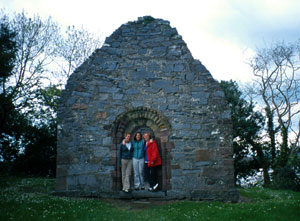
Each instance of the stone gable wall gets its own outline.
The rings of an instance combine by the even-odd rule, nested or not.
[[[62,95],[58,113],[59,123],[58,132],[57,181],[57,191],[76,194],[104,196],[116,196],[121,184],[120,171],[116,164],[117,148],[125,132],[133,132],[142,127],[146,127],[153,131],[159,143],[163,164],[160,174],[161,190],[165,192],[166,197],[173,198],[208,199],[236,199],[238,194],[234,187],[230,111],[225,101],[223,92],[206,68],[197,60],[193,58],[186,44],[175,28],[171,27],[167,21],[150,17],[142,17],[137,21],[128,23],[123,25],[107,38],[102,48],[96,50],[91,57],[80,66],[71,76]]]

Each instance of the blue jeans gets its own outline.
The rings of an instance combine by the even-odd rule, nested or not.
[[[134,179],[134,188],[144,188],[144,159],[139,159],[133,158],[133,163]]]

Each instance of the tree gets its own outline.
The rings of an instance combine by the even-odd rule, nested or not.
[[[0,102],[1,103],[0,108],[0,154],[2,162],[10,162],[16,157],[17,153],[17,149],[13,147],[12,143],[16,140],[12,136],[20,137],[20,122],[23,122],[20,116],[16,110],[11,97],[6,92],[5,85],[12,73],[15,64],[16,54],[16,39],[15,41],[16,33],[10,28],[7,16],[3,16],[0,21],[0,81],[1,85]],[[13,118],[19,121],[12,123],[10,123]]]
[[[41,97],[36,91],[41,91],[43,86],[43,80],[46,76],[45,68],[49,63],[54,55],[51,44],[54,42],[53,36],[58,26],[49,19],[45,23],[37,16],[32,19],[26,17],[24,12],[15,15],[14,20],[9,20],[9,18],[4,12],[1,16],[1,50],[0,54],[1,58],[1,92],[0,97],[1,103],[0,112],[1,116],[0,121],[0,143],[1,147],[0,152],[1,161],[6,170],[11,170],[14,163],[32,142],[37,139],[37,136],[30,141],[26,138],[29,131],[33,131],[32,128],[39,128],[36,123],[36,119],[32,118],[36,105]]]
[[[1,93],[6,95],[5,90],[5,86],[6,82],[11,75],[15,64],[17,48],[16,47],[16,33],[11,30],[9,26],[8,18],[4,16],[4,17],[1,18],[0,23],[0,73]]]
[[[13,29],[17,32],[16,40],[18,44],[18,49],[16,61],[16,65],[13,71],[13,79],[10,79],[10,83],[7,88],[7,89],[13,98],[13,101],[17,108],[23,112],[29,111],[34,108],[35,102],[38,98],[34,91],[44,87],[49,81],[51,70],[51,63],[53,63],[57,53],[57,48],[55,45],[56,41],[59,37],[60,26],[50,18],[44,20],[36,15],[32,18],[28,17],[24,12],[15,15],[12,21],[11,21]]]
[[[100,38],[82,27],[79,29],[75,28],[75,26],[68,26],[64,34],[58,43],[59,48],[58,55],[61,59],[55,60],[60,68],[59,74],[63,82],[72,74],[74,70],[86,60],[92,53],[96,48],[100,47],[101,43]]]
[[[77,29],[73,26],[67,28],[63,34],[61,26],[50,17],[44,20],[40,16],[36,15],[32,17],[28,17],[25,12],[21,13],[16,13],[13,18],[9,22],[16,34],[17,50],[15,63],[16,64],[11,72],[12,76],[3,86],[3,87],[11,97],[18,110],[22,110],[23,113],[31,113],[40,98],[36,92],[54,82],[54,84],[65,83],[70,74],[100,45],[100,41],[98,37],[83,28]],[[8,17],[5,13],[2,17]]]
[[[58,77],[63,83],[80,63],[81,64],[99,44],[99,39],[89,32],[82,28],[78,30],[74,27],[68,28],[65,35],[61,33],[62,27],[50,18],[43,19],[37,15],[32,17],[28,17],[25,12],[15,14],[11,20],[3,11],[0,17],[1,21],[5,21],[5,26],[1,25],[0,78],[1,87],[0,126],[0,156],[1,162],[9,162],[14,164],[14,169],[25,172],[23,168],[27,168],[27,172],[38,174],[46,174],[46,167],[50,168],[51,174],[54,174],[56,151],[56,117],[57,105],[61,89],[61,85],[57,85],[58,81],[54,82]],[[30,169],[34,165],[35,168],[40,168],[43,172]],[[6,26],[10,28],[11,32],[7,31]],[[43,167],[46,161],[48,166]],[[50,159],[49,163],[46,159]]]
[[[234,155],[235,177],[238,180],[237,178],[245,178],[248,176],[254,175],[260,168],[263,168],[264,176],[265,183],[269,183],[270,179],[268,175],[269,166],[268,157],[264,151],[265,145],[260,135],[264,125],[264,117],[258,112],[254,110],[254,106],[252,102],[248,102],[243,98],[242,93],[239,89],[237,83],[232,81],[221,81],[220,85],[223,90],[225,94],[226,99],[231,109],[231,116],[233,124],[233,139]]]
[[[23,136],[22,140],[25,145],[24,150],[18,156],[14,162],[13,167],[13,172],[23,173],[33,175],[47,175],[54,176],[56,171],[56,138],[57,126],[56,121],[52,121],[47,123],[48,124],[43,123],[38,126],[27,125],[26,131],[23,131]]]
[[[276,169],[287,167],[293,149],[299,149],[300,123],[300,107],[299,109],[300,101],[300,57],[299,42],[288,44],[283,43],[278,43],[272,47],[257,50],[256,54],[250,62],[255,78],[254,80],[257,90],[253,90],[260,98],[263,102],[264,106],[264,113],[267,119],[267,132],[269,140],[272,159],[274,174],[284,174],[282,173],[276,173]]]
[[[9,20],[9,16],[2,12],[1,18],[6,20],[15,34],[15,39],[17,50],[15,54],[15,64],[10,72],[10,79],[2,84],[2,88],[12,97],[14,102],[18,109],[24,111],[28,109],[28,106],[33,105],[37,97],[34,91],[47,86],[54,81],[54,83],[60,83],[55,81],[58,77],[64,84],[70,75],[83,61],[87,59],[96,48],[100,46],[101,42],[99,37],[92,33],[82,27],[78,29],[74,26],[70,26],[64,31],[58,23],[54,21],[51,17],[44,19],[37,15],[32,17],[28,17],[25,12],[18,13],[14,14],[13,18]]]

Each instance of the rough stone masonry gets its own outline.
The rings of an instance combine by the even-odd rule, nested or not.
[[[119,197],[119,192],[121,188],[121,174],[117,164],[117,149],[126,132],[134,133],[138,131],[150,131],[158,142],[163,164],[159,170],[160,197],[168,199],[217,200],[238,201],[239,194],[234,185],[234,177],[232,139],[232,128],[229,108],[224,100],[224,93],[208,71],[199,61],[194,59],[186,44],[175,28],[171,27],[168,21],[145,16],[140,18],[136,21],[126,23],[116,30],[105,42],[101,48],[96,50],[70,77],[62,94],[58,112],[58,131],[56,192],[64,195],[108,197]]]

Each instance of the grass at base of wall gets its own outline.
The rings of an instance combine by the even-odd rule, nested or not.
[[[128,201],[58,197],[50,194],[54,189],[56,179],[43,178],[0,177],[0,216],[1,220],[152,220],[223,220],[300,220],[300,192],[254,188],[252,189],[239,189],[244,202],[238,203],[208,202],[184,201],[138,201],[126,200]]]

